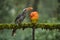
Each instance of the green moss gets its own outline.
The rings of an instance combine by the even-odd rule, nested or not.
[[[60,24],[51,24],[43,23],[37,24],[34,26],[33,24],[29,23],[23,23],[25,24],[20,24],[22,25],[18,26],[15,24],[0,24],[0,29],[9,29],[18,28],[16,29],[23,28],[32,28],[33,26],[37,28],[41,28],[50,29],[60,29]]]

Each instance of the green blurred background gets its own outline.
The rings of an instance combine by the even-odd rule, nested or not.
[[[58,0],[39,0],[38,6],[39,18],[38,23],[60,23],[60,1]],[[14,21],[17,15],[23,12],[21,11],[26,7],[26,3],[29,1],[25,0],[0,0],[0,22],[1,24],[5,23],[10,24],[14,24]],[[12,30],[8,29],[0,30],[0,40],[32,40],[32,29],[28,28],[29,29],[25,29],[24,32],[21,28],[20,30],[18,29],[16,33],[17,34],[16,37],[13,37],[11,36]],[[36,28],[35,35],[35,39],[38,40],[60,40],[60,33],[59,35],[60,32],[57,32],[60,30],[56,29],[52,30],[47,29],[49,30],[39,28],[37,30]],[[27,13],[25,20],[22,22],[25,23],[27,22],[28,24],[30,22],[28,16],[28,15]],[[34,1],[35,0],[28,0],[30,1],[30,5],[32,5]]]

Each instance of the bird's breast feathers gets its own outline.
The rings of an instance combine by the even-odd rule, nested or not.
[[[39,17],[38,12],[31,12],[30,16],[31,20],[38,19]]]

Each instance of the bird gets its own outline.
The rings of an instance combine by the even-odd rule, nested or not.
[[[18,26],[22,23],[26,16],[26,13],[34,9],[32,7],[28,7],[24,9],[23,9],[22,13],[21,13],[17,16],[15,20],[15,24]],[[15,36],[16,34],[16,30],[18,29],[14,28],[12,31],[12,36]]]
[[[30,15],[30,19],[33,26],[32,27],[33,31],[32,29],[32,36],[33,38],[31,39],[35,40],[35,29],[37,22],[39,18],[39,16],[38,11],[35,11],[35,10],[31,12]]]
[[[37,11],[32,11],[30,14],[30,19],[32,23],[32,24],[36,24],[39,18],[39,15]]]

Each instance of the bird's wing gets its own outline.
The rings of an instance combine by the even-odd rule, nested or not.
[[[25,10],[27,9],[23,9],[23,10],[22,14],[20,14],[16,17],[15,22],[16,24],[18,19],[19,22],[22,22],[26,16],[27,11]]]
[[[17,20],[21,17],[21,14],[20,14],[16,17],[15,22],[16,24]]]

